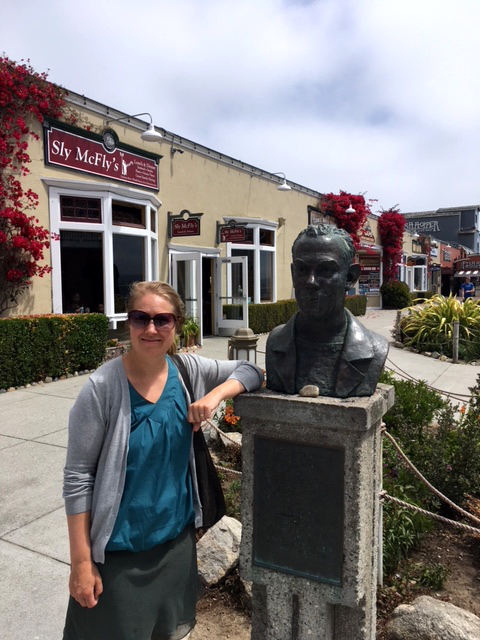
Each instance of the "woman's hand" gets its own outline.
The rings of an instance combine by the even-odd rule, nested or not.
[[[187,417],[188,420],[193,426],[194,431],[198,431],[202,422],[211,418],[214,412],[221,400],[217,400],[215,390],[189,406]]]
[[[187,419],[193,426],[194,431],[198,431],[202,422],[211,418],[215,410],[222,400],[235,397],[237,395],[244,392],[245,388],[242,383],[234,379],[230,379],[215,388],[203,397],[190,405],[188,409]]]
[[[92,608],[97,605],[99,597],[103,591],[103,583],[97,567],[94,562],[90,561],[83,561],[77,564],[72,565],[69,582],[69,587],[70,593],[75,600],[83,607]]]

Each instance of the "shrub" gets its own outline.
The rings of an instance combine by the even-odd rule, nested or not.
[[[345,307],[355,316],[361,316],[365,315],[367,307],[367,296],[361,295],[354,295],[350,296],[347,296],[345,300]]]
[[[439,414],[448,404],[439,393],[429,388],[425,381],[414,382],[407,380],[397,380],[388,375],[382,374],[379,381],[394,385],[395,391],[395,404],[385,415],[383,419],[390,433],[395,437],[399,437],[404,445],[413,443],[413,447],[421,444],[429,427]]]
[[[471,298],[462,303],[453,296],[446,297],[441,295],[436,295],[427,301],[423,299],[421,305],[409,310],[408,315],[403,318],[401,324],[405,344],[421,350],[431,351],[435,350],[445,355],[451,356],[453,349],[453,328],[455,320],[459,322],[459,356],[468,360],[480,357],[480,307],[475,300]]]
[[[389,280],[388,282],[384,282],[381,286],[380,291],[382,295],[383,304],[383,308],[390,309],[401,309],[410,306],[412,298],[410,291],[406,283],[395,280]]]
[[[384,576],[391,575],[397,568],[400,562],[405,559],[408,555],[419,542],[423,535],[432,528],[430,521],[424,516],[413,512],[406,508],[393,503],[385,502],[383,510],[383,572]],[[403,494],[402,488],[398,488],[395,493],[398,498],[406,501],[411,502],[409,498]]]
[[[429,389],[423,381],[418,383],[395,380],[389,375],[382,374],[381,381],[393,383],[395,390],[395,405],[384,416],[388,431],[396,438],[406,455],[432,485],[458,505],[464,503],[466,494],[480,495],[480,374],[476,386],[470,389],[471,397],[469,405],[460,408],[454,407],[437,392]],[[390,451],[389,445],[385,444],[384,469],[384,484],[387,485],[394,477],[397,484],[404,485],[409,484],[412,489],[411,494],[427,508],[438,507],[438,502],[411,473],[404,470],[399,461]],[[410,477],[409,482],[404,474]]]
[[[102,314],[69,314],[10,318],[0,319],[0,388],[22,385],[43,379],[47,376],[56,377],[77,371],[94,368],[100,364],[105,354],[105,345],[107,340],[108,318]]]

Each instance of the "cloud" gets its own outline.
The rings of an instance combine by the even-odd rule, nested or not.
[[[80,6],[56,0],[28,4],[28,20],[24,19],[25,6],[10,0],[3,1],[0,41],[10,58],[28,58],[39,71],[50,69],[50,79],[89,97],[129,113],[150,111],[159,126],[270,171],[284,171],[291,180],[320,191],[350,190],[378,198],[385,208],[398,203],[403,211],[479,202],[476,171],[480,133],[476,104],[480,89],[480,75],[477,71],[480,49],[475,27],[480,23],[480,4],[475,0],[323,0],[201,0],[158,0],[116,1],[114,5],[86,0]]]

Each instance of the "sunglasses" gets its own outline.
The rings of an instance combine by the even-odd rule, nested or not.
[[[176,316],[172,313],[161,313],[151,316],[145,312],[137,310],[133,310],[128,313],[128,320],[131,326],[136,329],[145,329],[151,321],[153,321],[155,329],[167,331],[172,329],[175,325],[177,320]]]

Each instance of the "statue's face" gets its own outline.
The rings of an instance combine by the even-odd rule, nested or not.
[[[338,239],[333,236],[324,236],[312,237],[304,236],[296,244],[293,257],[292,274],[296,297],[299,308],[308,317],[318,319],[331,319],[333,314],[342,312],[345,296],[349,275],[350,263],[342,254]]]

